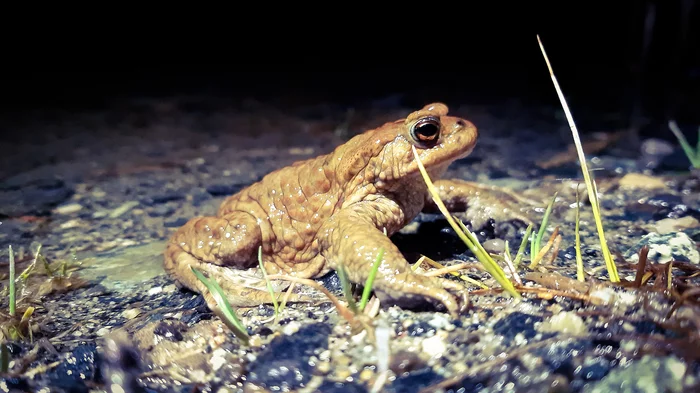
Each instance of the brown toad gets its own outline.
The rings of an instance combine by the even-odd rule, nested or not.
[[[441,302],[453,316],[460,310],[459,296],[466,294],[464,286],[447,279],[428,277],[414,273],[400,251],[388,237],[413,220],[420,211],[433,205],[415,161],[412,146],[416,147],[419,156],[448,205],[463,205],[464,197],[475,195],[474,184],[456,180],[438,180],[452,162],[468,155],[477,143],[477,128],[469,121],[448,115],[448,108],[443,103],[433,103],[407,117],[357,135],[329,154],[298,162],[273,172],[223,202],[216,217],[197,217],[190,220],[172,236],[165,253],[165,270],[186,287],[206,295],[208,291],[190,270],[190,265],[217,280],[234,306],[254,306],[272,300],[257,267],[257,249],[262,246],[263,262],[268,274],[281,273],[303,278],[317,278],[343,264],[352,283],[364,284],[380,249],[386,251],[372,289],[383,300],[393,300],[401,304],[419,299]],[[210,307],[216,307],[210,296],[205,296]]]

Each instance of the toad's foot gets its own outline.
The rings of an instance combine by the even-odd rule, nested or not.
[[[535,224],[525,213],[529,209],[541,206],[542,202],[528,199],[521,196],[509,189],[455,179],[443,179],[434,182],[440,197],[449,211],[455,213],[463,214],[466,220],[472,222],[472,228],[481,228],[490,218],[498,222],[513,220],[519,220],[526,224]],[[428,194],[423,211],[427,213],[437,213],[438,209],[431,196]]]
[[[173,235],[166,248],[164,264],[165,270],[182,285],[203,295],[210,309],[215,310],[219,307],[205,285],[194,274],[190,268],[196,269],[217,282],[224,291],[232,307],[252,307],[266,303],[271,303],[272,299],[260,270],[257,266],[257,252],[261,237],[260,229],[255,219],[247,213],[234,212],[223,217],[197,217],[192,219]],[[278,302],[285,295],[281,292],[288,284],[284,282],[272,282]],[[289,302],[305,301],[310,300],[295,294],[290,294]]]
[[[364,201],[343,209],[328,220],[321,229],[319,241],[321,252],[332,268],[337,269],[342,266],[351,282],[364,285],[380,250],[384,250],[383,258],[372,288],[380,300],[387,301],[391,300],[401,305],[411,305],[420,300],[427,300],[443,304],[450,314],[455,317],[467,307],[467,289],[455,282],[446,279],[423,276],[412,271],[408,263],[398,249],[384,233],[375,227],[374,215],[391,214],[387,205],[377,201]]]

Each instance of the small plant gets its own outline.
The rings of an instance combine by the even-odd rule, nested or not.
[[[247,346],[249,342],[249,336],[245,327],[236,315],[235,311],[232,308],[221,286],[214,280],[209,279],[196,269],[190,266],[190,268],[197,278],[206,286],[214,300],[216,301],[218,308],[213,312],[217,313],[226,326]]]
[[[577,129],[570,111],[547,56],[543,45],[538,34],[537,39],[556,91],[570,127],[574,141],[580,165],[584,178],[595,221],[602,253],[605,261],[610,281],[615,283],[620,282],[618,272],[605,238],[597,192],[596,184],[590,173]]]
[[[580,239],[580,207],[579,188],[577,183],[576,190],[576,199],[575,222],[575,247],[577,270],[577,279],[581,282],[585,281],[581,248]]]
[[[369,300],[370,295],[372,291],[373,283],[378,271],[380,265],[383,260],[384,253],[384,249],[380,248],[376,259],[371,269],[365,284],[359,308],[360,311],[364,311],[365,308]]]
[[[352,291],[351,283],[347,276],[347,272],[345,270],[344,265],[341,264],[336,271],[337,271],[338,276],[341,283],[342,290],[348,304],[349,309],[355,314],[358,315],[358,308],[355,301],[353,296]]]
[[[549,218],[555,201],[558,193],[555,193],[547,207],[541,222],[539,230],[537,234],[531,242],[531,260],[530,269],[534,269],[536,267],[543,255],[541,253],[541,242],[549,222]]]
[[[674,120],[670,120],[668,124],[669,128],[677,138],[684,152],[694,168],[700,168],[700,127],[698,130],[698,138],[697,143],[695,149],[690,145],[682,132]]]
[[[518,267],[524,255],[525,248],[530,237],[534,226],[530,223],[526,229],[525,233],[522,239],[514,260],[513,261],[514,269]]]
[[[521,298],[520,294],[516,291],[514,285],[506,276],[503,270],[492,258],[479,242],[476,236],[459,220],[455,220],[450,213],[439,196],[438,192],[423,165],[414,146],[412,146],[414,156],[422,176],[433,199],[439,209],[450,225],[458,236],[472,252],[482,264],[487,272],[510,294],[516,298]]]
[[[9,247],[9,313],[11,317],[14,317],[16,312],[16,301],[15,278],[15,263],[13,250],[11,244]]]

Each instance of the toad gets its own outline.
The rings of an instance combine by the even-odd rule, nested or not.
[[[298,162],[273,172],[223,202],[216,217],[195,217],[174,233],[166,247],[164,264],[166,271],[185,287],[204,294],[210,308],[217,307],[205,286],[195,276],[189,267],[198,269],[219,283],[234,307],[249,307],[271,302],[271,297],[258,265],[258,249],[262,245],[262,262],[268,274],[285,274],[302,278],[318,278],[343,265],[351,282],[363,285],[380,250],[385,252],[372,288],[381,300],[403,305],[425,300],[443,304],[450,314],[457,315],[465,303],[466,289],[458,283],[444,278],[428,277],[414,272],[402,254],[389,237],[410,222],[424,209],[434,210],[434,205],[419,171],[412,148],[416,150],[447,206],[465,206],[465,199],[481,193],[473,183],[457,180],[438,180],[452,162],[465,157],[471,152],[477,141],[477,129],[470,121],[448,115],[448,107],[441,103],[433,103],[400,119],[357,135],[328,154]],[[275,293],[281,299],[282,291]]]

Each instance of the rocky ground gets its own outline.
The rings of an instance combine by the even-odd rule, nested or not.
[[[689,164],[675,144],[660,140],[644,140],[641,149],[630,149],[622,133],[610,127],[587,136],[588,158],[598,181],[607,239],[615,255],[624,285],[609,285],[589,203],[584,203],[579,214],[586,283],[576,281],[574,238],[576,187],[581,175],[574,154],[566,153],[572,137],[557,108],[530,108],[516,102],[496,107],[461,106],[449,103],[451,112],[472,120],[480,129],[480,142],[472,155],[452,165],[447,176],[510,188],[542,205],[528,212],[538,223],[549,199],[558,192],[545,240],[559,226],[559,250],[533,271],[524,264],[518,268],[524,298],[518,301],[501,292],[497,283],[476,264],[462,273],[482,282],[488,289],[470,286],[470,308],[457,319],[428,306],[409,310],[383,304],[364,330],[342,318],[333,303],[288,304],[276,319],[272,305],[238,311],[252,338],[245,346],[208,310],[201,296],[178,288],[162,271],[162,251],[168,235],[194,215],[214,213],[222,199],[282,165],[327,152],[357,132],[403,116],[412,110],[393,98],[350,109],[333,105],[282,106],[250,100],[236,106],[201,97],[181,97],[164,100],[131,100],[99,113],[35,113],[3,124],[14,136],[0,158],[0,264],[8,265],[8,245],[14,248],[18,274],[31,265],[31,274],[18,282],[17,317],[9,316],[7,267],[3,268],[2,327],[8,361],[0,385],[3,391],[214,392],[259,391],[384,392],[522,392],[693,391],[700,386],[698,289],[700,225],[700,177],[687,171]],[[476,261],[439,214],[424,214],[393,238],[412,263],[422,254],[446,265]],[[502,256],[506,241],[514,255],[526,229],[522,223],[482,220],[471,225],[488,250]],[[646,244],[649,250],[645,281],[636,286],[638,252]],[[320,281],[342,299],[338,277],[333,273]],[[20,316],[31,306],[34,312],[20,323]],[[38,247],[48,263],[36,257]]]

